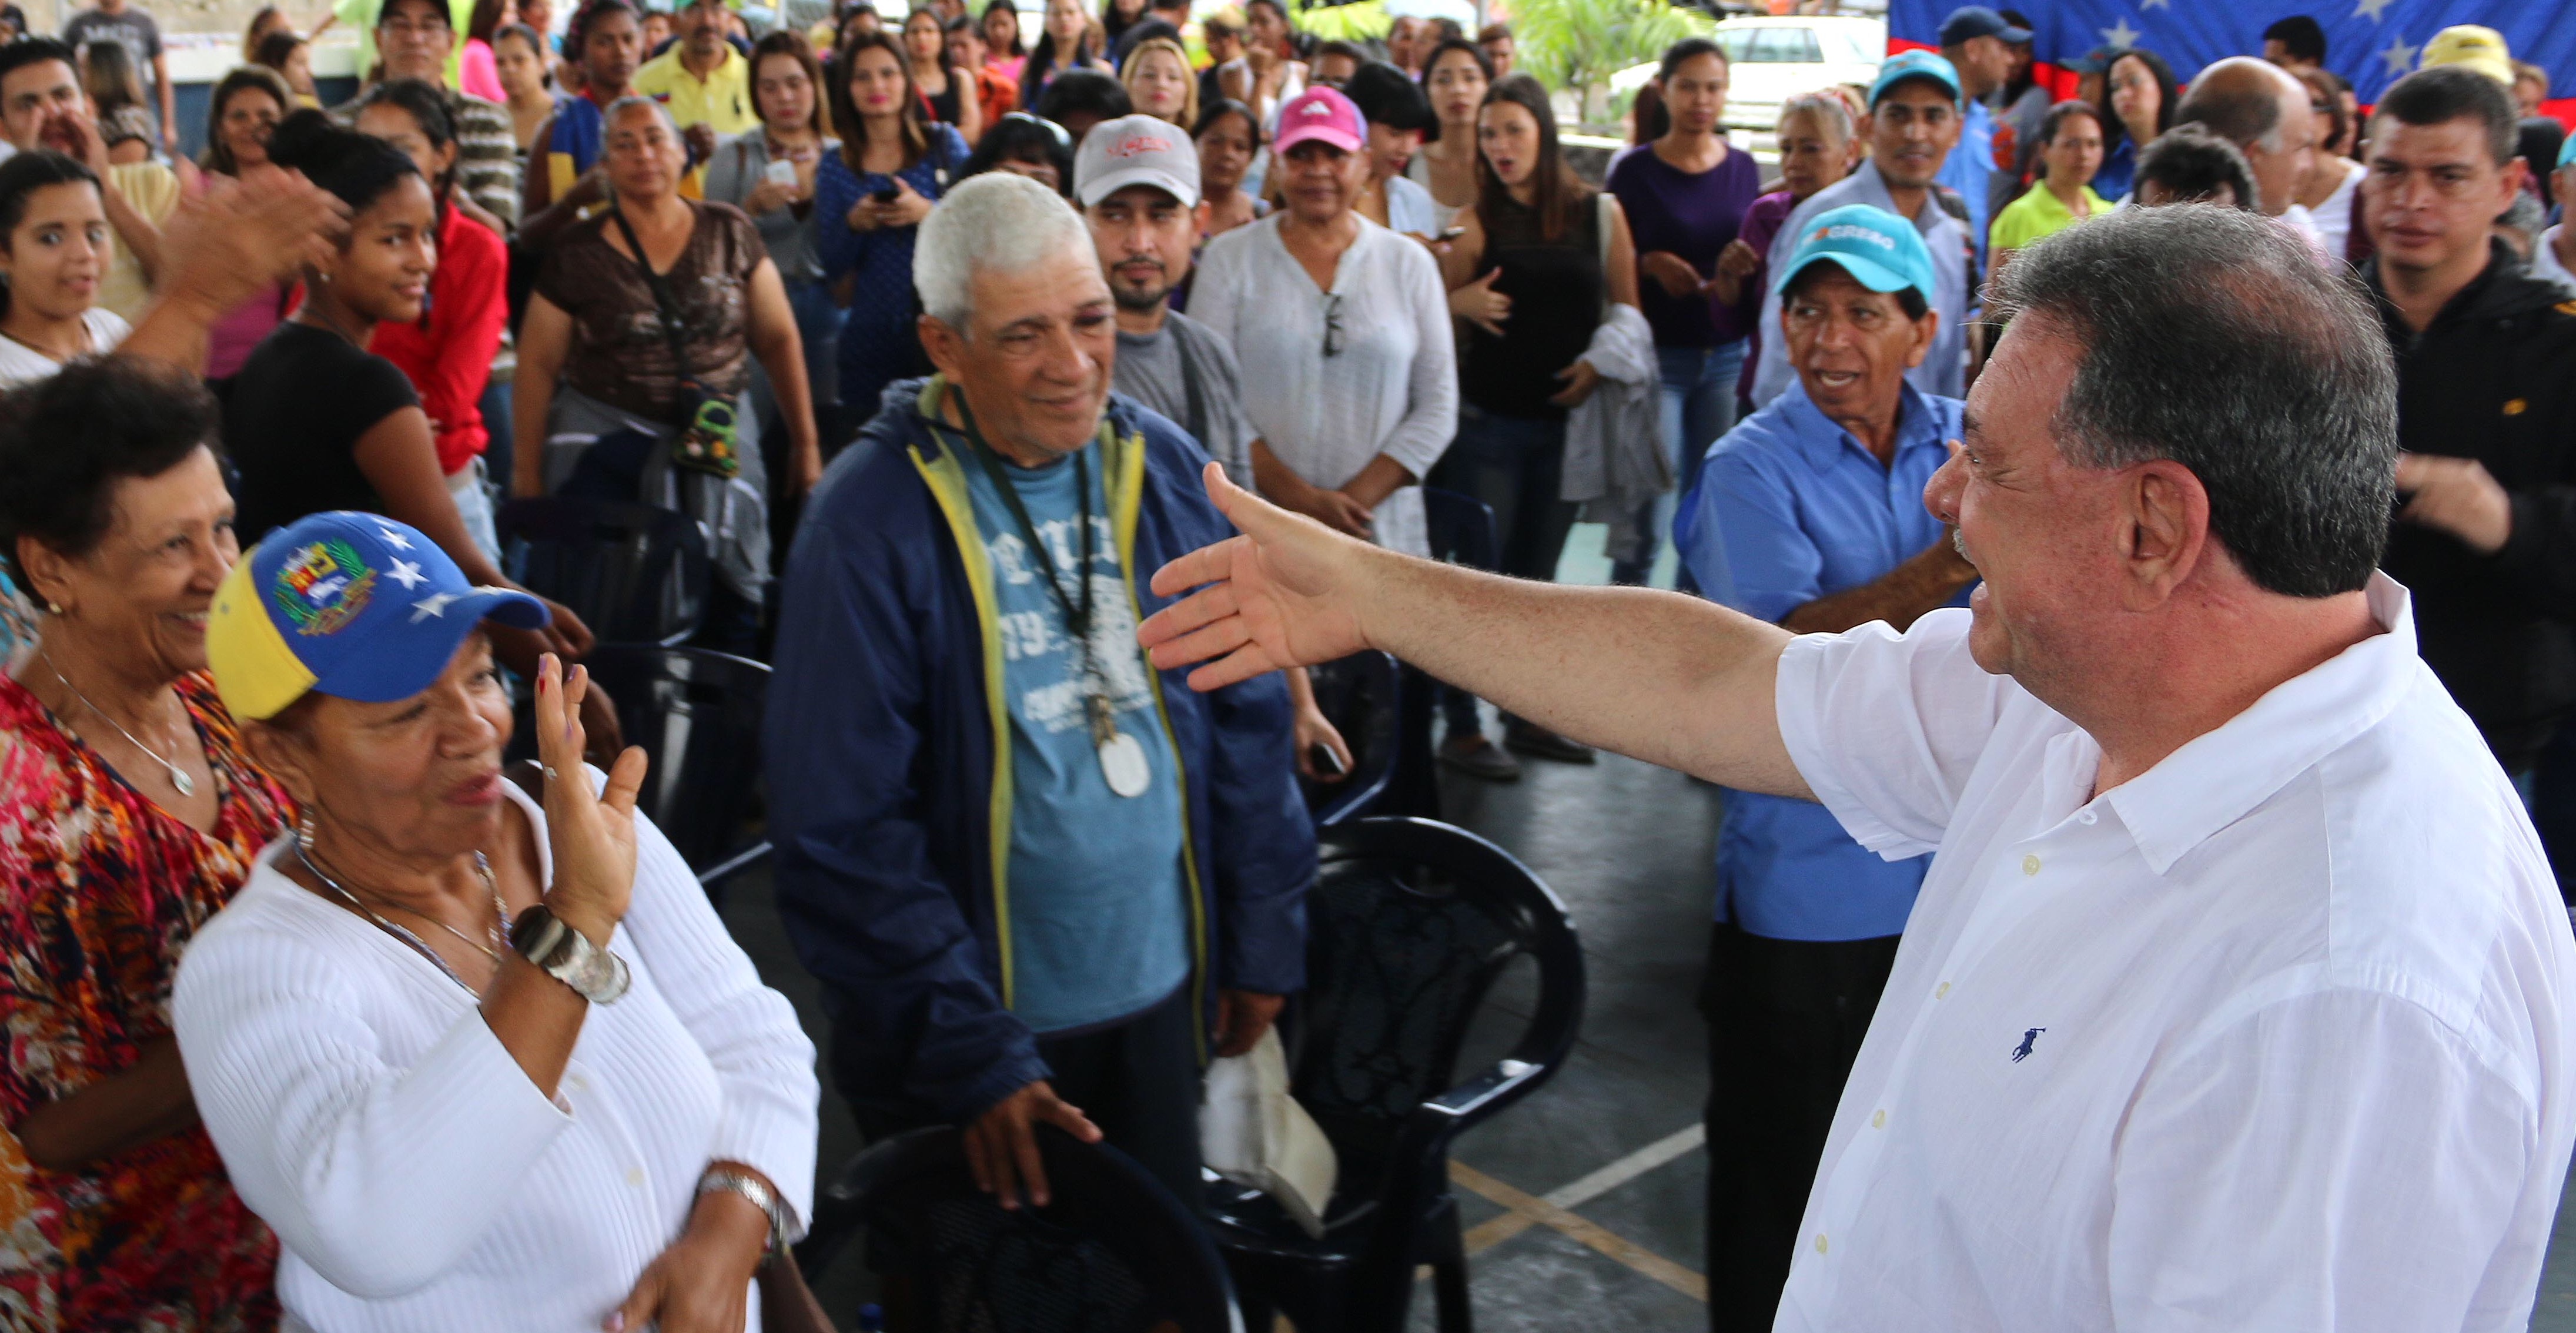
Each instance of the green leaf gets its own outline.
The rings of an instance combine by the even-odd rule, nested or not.
[[[1715,23],[1701,10],[1673,6],[1664,0],[1517,0],[1512,11],[1519,63],[1553,89],[1573,93],[1581,122],[1598,125],[1608,114],[1601,98],[1611,76],[1620,70],[1657,59],[1675,41],[1712,32]]]

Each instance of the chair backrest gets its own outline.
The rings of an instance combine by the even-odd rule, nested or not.
[[[709,650],[609,644],[597,647],[583,663],[614,702],[626,742],[643,748],[652,762],[637,806],[664,832],[694,871],[705,872],[737,850],[760,773],[758,741],[770,668],[762,663]]]
[[[1051,1126],[1039,1126],[1038,1139],[1052,1198],[1046,1207],[1005,1210],[973,1184],[957,1130],[940,1126],[884,1140],[859,1155],[818,1203],[816,1224],[863,1227],[870,1267],[886,1277],[886,1310],[892,1326],[931,1333],[1231,1333],[1238,1327],[1226,1271],[1204,1228],[1133,1160],[1107,1145],[1085,1145]],[[832,1256],[799,1252],[810,1274]]]
[[[1308,669],[1317,707],[1342,735],[1353,755],[1353,770],[1339,782],[1300,781],[1310,814],[1320,829],[1367,813],[1384,793],[1393,776],[1400,750],[1400,671],[1394,659],[1383,652],[1367,651]]]
[[[577,497],[556,496],[509,501],[494,517],[504,552],[504,568],[523,585],[574,610],[601,642],[678,644],[694,632],[703,614],[711,570],[705,541],[696,524],[676,511],[646,505]]]
[[[1506,964],[1527,954],[1539,964],[1539,1001],[1513,1059],[1542,1079],[1570,1053],[1585,988],[1579,944],[1566,908],[1527,867],[1490,842],[1444,823],[1412,818],[1371,818],[1324,828],[1322,872],[1308,902],[1308,982],[1295,1038],[1291,1089],[1337,1147],[1345,1189],[1374,1195],[1393,1162],[1397,1139],[1417,1108],[1456,1087],[1459,1050],[1485,994]],[[1459,1130],[1501,1107],[1485,1102],[1454,1125]]]
[[[1500,542],[1493,508],[1468,494],[1425,485],[1421,488],[1425,506],[1427,543],[1432,557],[1479,569],[1499,568]]]

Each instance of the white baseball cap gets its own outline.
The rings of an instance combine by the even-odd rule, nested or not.
[[[1075,194],[1086,208],[1131,185],[1149,185],[1169,193],[1184,207],[1195,207],[1200,198],[1199,163],[1195,145],[1181,128],[1151,115],[1134,114],[1098,123],[1085,136],[1075,156]]]

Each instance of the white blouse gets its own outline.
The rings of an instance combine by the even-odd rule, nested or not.
[[[1384,453],[1418,479],[1427,476],[1456,433],[1458,394],[1452,326],[1438,266],[1425,247],[1361,217],[1358,236],[1337,262],[1331,292],[1322,292],[1280,239],[1281,214],[1274,214],[1211,240],[1192,291],[1188,314],[1227,341],[1242,367],[1244,413],[1277,458],[1311,485],[1338,488]],[[1374,512],[1378,544],[1413,554],[1428,554],[1421,493],[1410,485],[1394,492]],[[1325,355],[1329,328],[1337,351]]]
[[[278,1289],[290,1329],[357,1331],[499,1329],[592,1333],[682,1229],[709,1161],[738,1160],[770,1176],[800,1219],[811,1215],[819,1092],[811,1047],[786,999],[763,985],[672,845],[639,815],[638,870],[629,911],[611,943],[632,969],[632,989],[614,1004],[591,1008],[554,1100],[543,1097],[485,1023],[475,998],[401,940],[287,879],[276,867],[286,841],[268,847],[244,890],[190,945],[176,981],[172,1017],[198,1108],[239,1194],[281,1237]],[[553,876],[541,809],[507,786],[535,828],[546,883]]]

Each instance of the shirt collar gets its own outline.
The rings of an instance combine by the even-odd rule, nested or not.
[[[1851,175],[1859,180],[1855,191],[1867,197],[1858,200],[1892,213],[1897,211],[1890,191],[1874,160],[1865,160]],[[1940,185],[1936,182],[1928,187],[1916,215],[1908,220],[1914,223],[1918,231],[1928,235],[1943,224],[1953,221],[1948,212],[1941,207],[1938,196]]]
[[[1801,456],[1815,472],[1830,471],[1846,449],[1876,465],[1876,456],[1844,427],[1822,414],[1793,372],[1791,382],[1784,394],[1784,413]],[[1943,446],[1940,425],[1923,395],[1909,382],[1901,382],[1895,446],[1889,469],[1914,449]]]
[[[2102,795],[2122,821],[2152,871],[2159,875],[2200,844],[2238,820],[2302,773],[2389,715],[2421,671],[2409,592],[2385,574],[2374,572],[2366,590],[2370,612],[2383,631],[2348,647],[2333,658],[2273,688],[2238,716],[2185,744],[2145,773]]]

